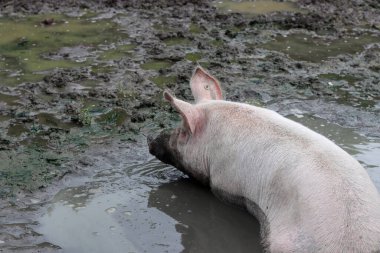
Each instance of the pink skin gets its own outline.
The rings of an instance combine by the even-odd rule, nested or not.
[[[165,131],[154,139],[148,138],[150,152],[163,162],[170,164],[210,187],[217,196],[232,202],[239,203],[260,220],[263,242],[269,252],[380,252],[380,201],[379,194],[363,167],[354,159],[328,139],[297,123],[285,118],[270,110],[239,103],[224,101],[219,82],[199,66],[194,72],[190,85],[197,104],[191,104],[173,97],[169,92],[164,92],[164,97],[180,114],[183,120],[182,126],[171,132]]]

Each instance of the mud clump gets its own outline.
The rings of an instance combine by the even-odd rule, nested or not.
[[[44,77],[43,79],[47,84],[60,88],[64,87],[68,85],[68,83],[78,81],[84,80],[89,78],[89,73],[87,69],[69,69],[57,70],[55,71],[51,74]]]

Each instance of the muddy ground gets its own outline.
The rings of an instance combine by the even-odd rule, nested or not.
[[[175,125],[179,119],[161,98],[163,89],[169,88],[181,99],[192,100],[188,82],[194,67],[199,63],[220,80],[227,100],[244,102],[271,108],[286,116],[311,115],[352,130],[361,136],[372,139],[380,138],[380,4],[375,0],[337,1],[327,0],[321,1],[303,0],[284,6],[285,11],[270,12],[270,8],[258,13],[247,11],[237,3],[228,4],[204,1],[140,1],[26,1],[0,1],[0,38],[0,162],[0,221],[0,252],[45,252],[58,250],[62,245],[55,245],[35,229],[39,222],[37,218],[45,213],[53,196],[62,189],[89,184],[105,184],[110,192],[132,182],[113,185],[110,174],[101,172],[108,169],[114,173],[120,173],[128,166],[151,161],[145,146],[145,135]],[[184,178],[181,173],[170,169],[162,173],[152,174],[147,183],[159,188],[162,183]],[[7,27],[15,27],[15,32],[28,34],[12,37]],[[62,40],[56,40],[51,34],[59,35]],[[37,28],[36,33],[29,33],[32,28]],[[93,175],[104,180],[98,182]],[[153,247],[141,250],[153,251]]]

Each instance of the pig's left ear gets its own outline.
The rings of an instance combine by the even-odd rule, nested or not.
[[[195,132],[197,127],[201,121],[201,114],[197,108],[193,105],[184,101],[180,100],[176,98],[167,91],[164,91],[164,97],[180,114],[182,117],[184,126],[192,135]]]
[[[218,80],[204,70],[202,67],[198,66],[195,70],[193,75],[190,81],[190,85],[192,93],[195,99],[196,103],[206,100],[222,100],[223,98],[222,91],[219,83]]]

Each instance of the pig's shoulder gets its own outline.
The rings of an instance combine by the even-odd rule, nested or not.
[[[229,122],[226,126],[227,128],[232,129],[237,127],[241,130],[244,129],[252,133],[258,132],[262,136],[266,136],[270,139],[275,138],[280,138],[284,140],[288,140],[292,143],[304,144],[304,145],[309,146],[314,143],[323,147],[331,147],[332,143],[324,137],[299,123],[286,118],[274,111],[268,109],[241,103],[225,101],[210,101],[200,104],[199,106],[205,109],[209,117],[215,119],[219,122]]]
[[[213,100],[196,105],[206,111],[209,117],[216,117],[222,120],[226,120],[237,123],[252,125],[269,125],[275,128],[280,128],[284,129],[288,128],[292,129],[297,128],[305,128],[299,124],[284,117],[276,112],[269,109],[259,107],[247,104],[220,100],[218,101]]]

